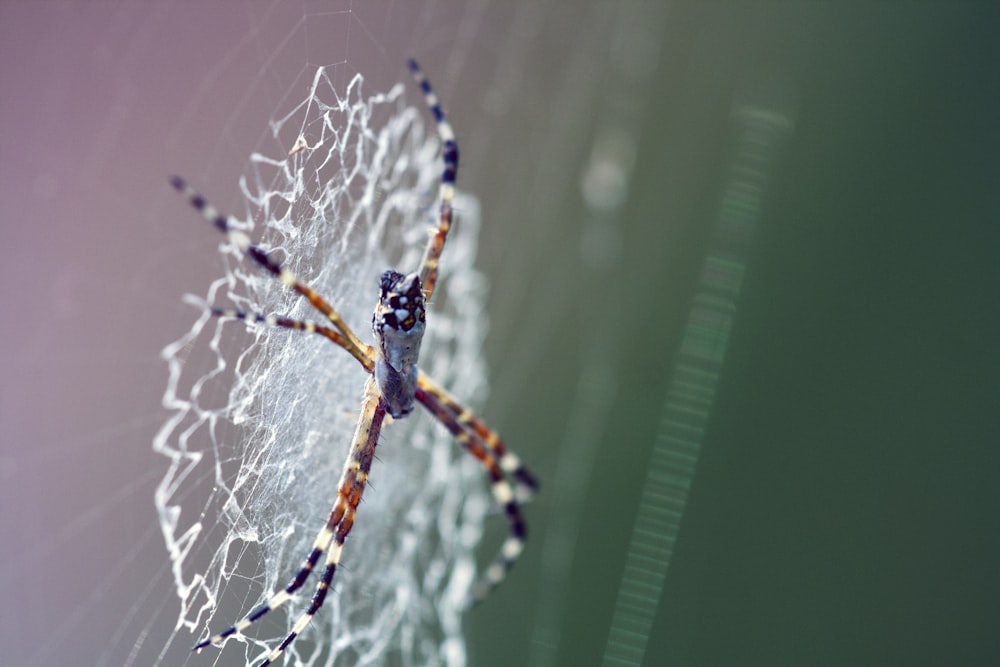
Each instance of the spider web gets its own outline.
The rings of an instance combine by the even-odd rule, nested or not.
[[[347,353],[319,336],[212,318],[205,309],[210,304],[317,321],[318,316],[306,302],[223,243],[226,274],[213,282],[204,298],[187,297],[201,311],[190,330],[162,351],[170,372],[163,403],[173,412],[156,437],[153,447],[171,462],[154,496],[180,607],[175,638],[201,637],[228,627],[286,584],[299,567],[329,511],[354,429],[366,372]],[[417,267],[431,223],[435,222],[437,186],[441,174],[440,143],[419,94],[399,83],[386,92],[367,92],[362,75],[355,75],[344,88],[335,83],[334,68],[318,67],[306,97],[270,124],[273,147],[251,155],[249,172],[239,181],[248,213],[238,225],[332,303],[364,339],[370,339],[369,326],[379,275],[386,267]],[[460,604],[476,573],[473,555],[489,504],[478,466],[451,443],[443,428],[421,411],[385,428],[370,485],[326,604],[288,653],[303,665],[357,664],[462,665],[466,660],[460,627]],[[476,201],[460,194],[456,202],[461,231],[448,239],[446,269],[431,308],[421,367],[462,397],[474,399],[484,393],[485,372],[479,353],[485,329],[481,306],[486,284],[473,267],[479,221]],[[292,601],[223,646],[223,653],[259,661],[286,634],[312,594],[315,575]]]

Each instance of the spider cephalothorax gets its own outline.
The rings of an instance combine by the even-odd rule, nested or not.
[[[379,353],[375,363],[374,376],[390,415],[395,419],[404,416],[412,411],[418,376],[417,365],[421,342],[425,328],[425,302],[418,273],[405,275],[389,269],[382,276],[380,286],[380,296],[373,315],[372,327]]]
[[[425,324],[425,305],[435,289],[438,261],[451,226],[454,185],[458,163],[458,150],[453,131],[430,86],[414,60],[408,64],[435,119],[442,144],[444,167],[441,178],[437,229],[428,242],[419,272],[404,274],[389,270],[383,274],[372,324],[377,346],[373,348],[362,341],[323,297],[259,247],[180,177],[172,177],[171,184],[210,222],[254,262],[304,298],[326,319],[323,324],[286,317],[213,307],[210,314],[320,335],[349,352],[371,375],[364,389],[364,399],[351,448],[338,485],[337,496],[326,523],[314,539],[312,549],[288,584],[238,623],[196,644],[195,650],[224,641],[290,600],[326,555],[321,577],[309,606],[299,615],[284,640],[267,654],[260,667],[272,664],[307,626],[325,601],[365,489],[386,413],[398,419],[413,411],[414,402],[420,402],[486,470],[494,498],[502,507],[510,530],[498,556],[470,591],[469,603],[477,601],[502,580],[523,549],[526,531],[518,505],[538,487],[534,478],[515,455],[508,451],[496,432],[416,367]]]

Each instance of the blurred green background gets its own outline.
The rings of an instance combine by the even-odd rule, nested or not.
[[[566,273],[569,297],[552,312],[542,340],[489,341],[498,390],[509,396],[504,430],[510,442],[561,441],[571,423],[529,415],[541,404],[546,414],[573,415],[574,392],[553,390],[548,375],[572,377],[605,360],[617,385],[601,412],[596,458],[578,504],[562,504],[535,533],[557,528],[571,510],[583,516],[579,540],[572,549],[565,621],[558,638],[558,665],[599,664],[647,463],[655,439],[680,339],[738,138],[728,114],[735,89],[764,73],[785,83],[773,101],[796,111],[794,129],[775,151],[713,411],[646,656],[645,665],[759,665],[992,664],[1000,659],[1000,530],[1000,413],[998,399],[1000,320],[1000,207],[996,193],[1000,147],[1000,48],[995,37],[1000,17],[996,3],[674,3],[664,23],[660,70],[650,83],[629,201],[621,215],[622,262],[603,273],[565,259],[528,267],[539,292],[497,316],[504,321],[554,308],[544,286]],[[472,621],[483,657],[508,641],[492,624],[520,615],[514,604],[484,609]],[[546,365],[528,382],[506,367],[521,345],[536,345]],[[561,203],[558,216],[570,228],[588,215],[577,200]],[[606,332],[601,350],[587,345],[595,328]],[[549,478],[552,458],[544,450],[540,461]]]

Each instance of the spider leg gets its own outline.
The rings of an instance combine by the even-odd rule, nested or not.
[[[258,667],[265,667],[279,658],[287,647],[305,629],[324,602],[340,560],[344,543],[353,525],[358,507],[365,489],[387,407],[380,395],[373,379],[369,379],[365,388],[365,398],[351,450],[339,483],[338,500],[333,513],[342,512],[341,516],[332,535],[333,543],[327,551],[325,568],[309,606],[296,620],[290,632]]]
[[[458,168],[459,154],[454,131],[445,114],[428,80],[415,60],[410,59],[407,63],[414,79],[423,93],[426,104],[433,114],[442,143],[444,166],[439,188],[439,207],[438,226],[428,243],[423,256],[420,273],[420,280],[425,297],[429,302],[437,281],[439,259],[452,223],[453,215],[452,205],[455,191],[455,184]]]
[[[303,562],[300,568],[287,586],[254,611],[227,629],[200,642],[194,646],[193,650],[197,651],[211,644],[219,644],[228,637],[238,632],[242,632],[266,614],[280,607],[291,598],[293,593],[301,587],[313,571],[321,556],[327,549],[334,536],[334,530],[342,519],[344,513],[338,502],[331,511],[327,522],[314,541],[310,554]]]
[[[227,309],[212,307],[209,312],[215,317],[235,319],[252,322],[268,327],[290,329],[323,336],[346,350],[370,373],[374,370],[374,349],[370,346],[364,345],[360,348],[355,346],[338,330],[311,322],[279,316],[250,313],[236,309]]]
[[[518,506],[518,500],[504,475],[505,471],[517,479],[526,496],[537,487],[537,482],[514,455],[506,450],[499,436],[421,372],[415,396],[452,434],[458,443],[482,463],[490,478],[491,490],[507,516],[510,527],[510,535],[502,546],[500,555],[487,569],[484,576],[472,589],[470,603],[476,603],[504,579],[523,549],[527,531]],[[420,279],[425,297],[429,301],[436,285],[439,260],[453,220],[453,202],[459,157],[455,134],[428,80],[414,59],[409,59],[408,66],[434,117],[442,143],[444,167],[440,182],[438,227],[428,242],[421,264]]]
[[[286,588],[274,595],[263,605],[229,628],[195,645],[192,650],[199,650],[211,644],[219,644],[228,637],[247,628],[265,615],[287,602],[309,577],[323,553],[327,554],[324,570],[309,607],[299,616],[288,635],[268,656],[259,667],[264,667],[278,658],[292,641],[304,630],[323,603],[332,582],[346,538],[352,528],[357,509],[366,485],[386,410],[373,381],[369,380],[365,390],[366,394],[351,450],[339,482],[337,499],[325,525],[315,539],[311,552]]]
[[[417,384],[427,393],[432,395],[452,412],[455,418],[463,427],[472,431],[487,447],[497,459],[502,470],[516,479],[518,483],[519,502],[524,502],[531,498],[538,489],[539,484],[536,478],[522,463],[517,455],[507,449],[497,432],[489,428],[484,422],[428,376],[420,372]]]
[[[523,550],[527,532],[525,523],[520,512],[519,503],[496,458],[477,435],[457,419],[456,415],[433,394],[418,386],[415,396],[452,434],[456,441],[482,464],[487,472],[494,498],[503,509],[508,521],[510,533],[502,545],[500,553],[471,590],[466,606],[473,606],[484,598],[494,588],[501,583]]]
[[[336,310],[321,296],[311,288],[298,280],[294,274],[285,268],[277,261],[272,259],[258,246],[251,243],[247,235],[231,226],[229,218],[221,213],[202,195],[195,190],[180,176],[171,176],[170,182],[208,222],[212,224],[242,251],[247,253],[256,263],[275,276],[283,283],[303,296],[340,331],[353,347],[363,349],[364,345],[344,321]]]

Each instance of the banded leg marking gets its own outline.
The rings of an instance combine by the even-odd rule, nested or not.
[[[421,373],[418,379],[418,385],[428,393],[432,395],[452,412],[456,420],[466,428],[471,430],[478,436],[497,459],[503,471],[518,481],[519,502],[524,502],[531,498],[538,489],[539,485],[536,478],[522,463],[517,455],[507,449],[498,433],[488,427],[486,423],[460,403],[456,398],[441,387],[429,377]]]
[[[332,342],[348,351],[369,373],[373,372],[374,366],[374,349],[370,346],[362,344],[361,348],[356,347],[337,330],[310,322],[279,316],[250,313],[236,309],[227,309],[212,307],[209,312],[215,317],[236,319],[252,322],[268,327],[283,328],[301,331],[312,334],[318,334],[328,339]]]
[[[251,243],[249,237],[241,231],[233,229],[228,218],[222,214],[180,176],[171,176],[170,182],[208,222],[212,223],[220,232],[224,234],[242,251],[246,252],[256,263],[279,279],[284,284],[297,292],[308,300],[312,306],[326,317],[344,336],[356,348],[363,349],[364,345],[344,321],[336,310],[309,286],[300,282],[292,272],[282,267],[281,263],[271,258],[258,246]]]
[[[429,301],[436,285],[439,260],[453,220],[453,204],[459,159],[459,153],[454,131],[441,105],[428,80],[415,60],[410,59],[407,63],[414,79],[423,93],[426,104],[433,114],[442,143],[444,166],[439,187],[439,212],[438,227],[429,241],[422,259],[420,278],[425,297]]]
[[[293,578],[285,588],[268,599],[266,603],[235,624],[220,633],[200,642],[192,648],[197,651],[211,644],[219,644],[228,637],[244,630],[268,613],[278,608],[288,601],[309,577],[322,555],[328,548],[335,535],[335,530],[346,512],[342,500],[339,496],[337,501],[329,516],[326,524],[316,537],[309,555],[305,560]]]
[[[343,507],[343,513],[331,535],[333,542],[327,552],[325,568],[309,606],[296,620],[290,632],[258,667],[265,667],[278,659],[295,638],[304,631],[325,600],[341,558],[344,543],[353,526],[357,510],[365,489],[387,408],[379,394],[374,380],[370,379],[366,385],[366,396],[352,446],[351,454],[341,476],[338,493],[338,507]]]
[[[418,386],[416,397],[452,434],[457,442],[483,465],[488,474],[493,496],[503,509],[508,521],[510,534],[505,540],[497,557],[471,589],[467,605],[471,607],[480,601],[504,579],[524,549],[527,532],[526,526],[520,512],[519,503],[497,460],[480,438],[459,422],[453,412],[448,408],[433,394]]]

